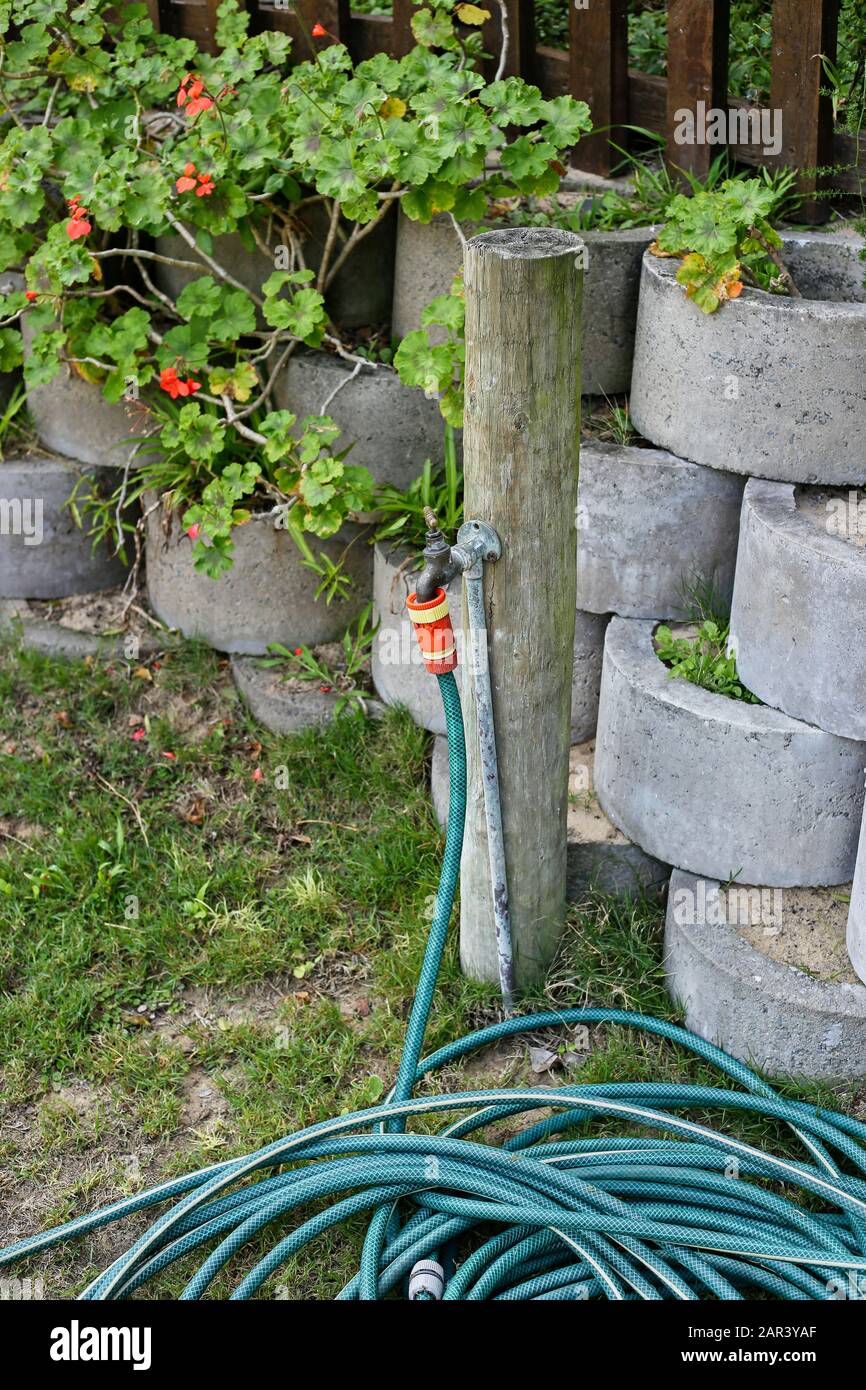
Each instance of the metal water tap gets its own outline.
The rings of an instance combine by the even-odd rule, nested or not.
[[[456,545],[450,546],[439,526],[434,511],[425,506],[424,513],[427,529],[423,554],[425,565],[417,579],[415,592],[420,602],[430,602],[439,588],[446,589],[451,580],[458,574],[470,575],[476,571],[480,574],[480,568],[484,561],[494,562],[501,556],[501,543],[495,530],[489,524],[479,521],[464,522],[458,530]]]

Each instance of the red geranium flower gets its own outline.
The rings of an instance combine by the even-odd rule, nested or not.
[[[196,167],[194,163],[189,162],[185,165],[183,175],[176,180],[176,188],[179,193],[183,193],[195,187],[196,180],[195,179]]]
[[[215,186],[212,175],[208,174],[198,174],[198,180],[199,186],[196,190],[196,196],[200,197],[212,194]]]
[[[32,290],[27,290],[25,293],[25,297],[28,301],[32,302],[36,300],[38,296],[37,292]]]
[[[214,99],[207,94],[203,81],[193,74],[187,74],[182,81],[176,97],[178,106],[185,106],[187,115],[193,120],[200,112],[205,112],[214,106]]]
[[[316,22],[311,31],[312,36],[316,38],[324,37],[328,35],[328,32],[320,22]]]
[[[186,534],[189,538],[194,541],[198,539],[200,532],[200,527],[198,523],[196,523],[187,528]]]
[[[81,205],[79,197],[69,200],[68,206],[72,218],[67,224],[66,231],[70,239],[74,240],[87,235],[92,229],[92,225],[88,219],[88,210]]]
[[[190,396],[200,389],[200,383],[189,377],[185,381],[180,379],[174,366],[161,370],[159,386],[168,393],[173,400],[182,397]]]

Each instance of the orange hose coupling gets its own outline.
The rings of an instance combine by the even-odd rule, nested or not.
[[[438,675],[453,671],[458,664],[454,634],[449,612],[449,605],[445,590],[440,587],[432,599],[426,602],[419,601],[414,591],[407,597],[407,605],[415,630],[426,668],[430,673]]]

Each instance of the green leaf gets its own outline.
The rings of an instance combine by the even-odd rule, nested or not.
[[[205,275],[190,282],[182,290],[177,300],[178,311],[184,318],[189,319],[196,315],[209,319],[219,310],[223,292],[210,275]]]

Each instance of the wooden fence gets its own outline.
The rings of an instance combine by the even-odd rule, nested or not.
[[[765,140],[739,137],[759,130],[760,110],[727,93],[730,0],[669,0],[667,77],[650,76],[628,68],[628,0],[562,0],[569,5],[569,50],[536,45],[533,0],[502,0],[508,17],[509,41],[506,72],[536,83],[547,97],[567,92],[589,102],[595,124],[604,131],[580,143],[579,167],[606,174],[619,159],[608,140],[628,146],[630,124],[664,135],[669,161],[700,176],[721,148],[717,143],[676,144],[677,113],[699,107],[745,114],[736,142],[736,157],[747,164],[784,164],[799,170],[801,189],[808,199],[821,186],[861,194],[866,173],[866,135],[857,139],[835,129],[820,54],[835,61],[839,0],[772,0],[772,68],[770,101],[764,120],[778,120],[782,141],[779,154],[767,156]],[[360,60],[383,50],[398,56],[411,47],[412,0],[394,0],[389,17],[352,14],[348,0],[246,0],[256,31],[271,28],[291,33],[301,55],[309,52],[311,26],[318,20]],[[154,20],[166,31],[195,38],[204,49],[212,46],[218,0],[147,0]],[[484,34],[488,51],[500,51],[500,5],[494,0]],[[806,205],[813,218],[821,217],[821,206],[810,201]]]

